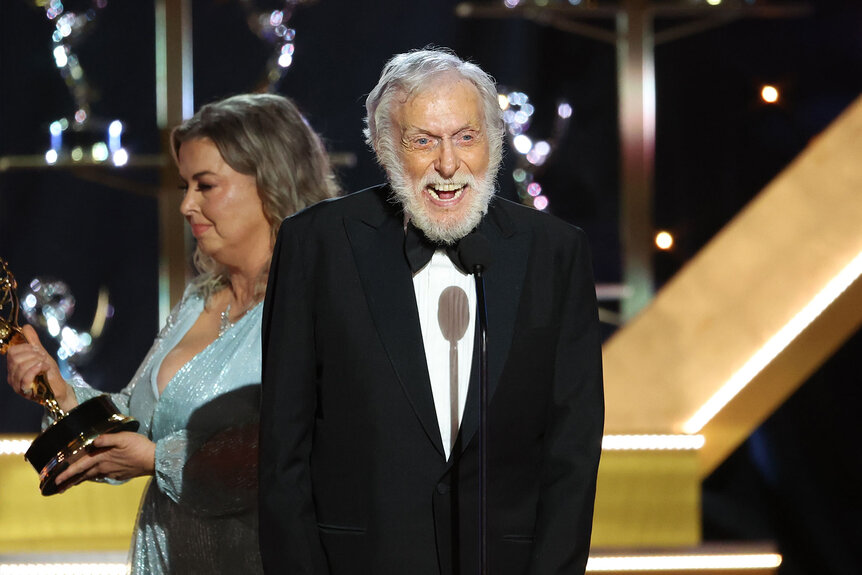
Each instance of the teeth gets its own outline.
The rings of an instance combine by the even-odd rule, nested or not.
[[[440,200],[439,196],[437,191],[443,192],[444,191],[452,191],[450,190],[446,190],[442,189],[436,190],[430,187],[428,189],[429,192],[435,199]],[[462,195],[462,188],[456,188],[457,190],[452,200],[457,199]]]
[[[438,183],[440,184],[435,184],[428,186],[435,190],[444,192],[448,191],[453,191],[458,190],[464,187],[464,184],[448,183]]]

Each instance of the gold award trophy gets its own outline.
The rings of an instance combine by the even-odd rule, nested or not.
[[[102,434],[123,431],[137,431],[140,422],[119,412],[108,396],[104,395],[87,400],[66,413],[60,407],[44,374],[39,374],[31,386],[33,398],[48,410],[54,422],[36,437],[24,456],[40,475],[40,492],[46,496],[57,493],[62,486],[74,485],[77,481],[74,477],[61,486],[56,486],[55,478],[72,463],[84,455],[95,438]],[[19,303],[16,291],[17,284],[5,261],[0,257],[0,354],[5,354],[9,346],[26,342],[18,322]]]

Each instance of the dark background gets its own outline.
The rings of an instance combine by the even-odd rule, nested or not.
[[[431,44],[448,46],[493,74],[501,85],[528,93],[537,110],[531,137],[548,137],[557,99],[566,98],[574,109],[570,127],[553,160],[538,177],[550,201],[549,211],[587,230],[593,246],[597,282],[614,284],[620,280],[618,219],[619,197],[616,62],[614,46],[518,20],[463,20],[455,17],[453,0],[366,2],[352,0],[323,0],[299,7],[288,24],[296,30],[295,62],[277,88],[296,100],[332,151],[354,153],[357,165],[338,169],[341,182],[347,192],[378,183],[383,177],[361,139],[364,100],[386,59],[394,53]],[[655,224],[676,234],[675,250],[654,254],[659,288],[862,91],[862,1],[818,0],[807,17],[767,20],[741,20],[656,48],[657,114]],[[862,336],[856,335],[703,484],[704,539],[775,541],[784,556],[781,575],[862,574],[859,484],[862,472],[858,449]],[[35,276],[63,278],[78,301],[68,325],[85,331],[93,317],[98,289],[107,288],[115,313],[92,355],[78,366],[89,382],[105,390],[117,390],[129,380],[157,331],[158,251],[154,169],[130,168],[119,170],[20,169],[0,172],[0,257],[7,259],[22,288]],[[125,122],[124,146],[133,154],[158,154],[159,140],[155,117],[154,3],[114,1],[98,12],[91,34],[75,49],[94,89],[93,114]],[[53,23],[28,1],[4,0],[0,6],[0,155],[41,155],[49,148],[48,124],[75,109],[51,56]],[[249,31],[239,1],[200,0],[193,2],[195,106],[258,86],[272,48]],[[0,369],[0,433],[37,431],[41,410],[12,394]],[[781,104],[770,107],[759,102],[760,85],[772,82],[782,90]],[[514,198],[511,152],[500,177],[501,195]],[[66,2],[66,10],[82,10],[90,2]],[[280,3],[259,1],[261,8],[277,8]]]

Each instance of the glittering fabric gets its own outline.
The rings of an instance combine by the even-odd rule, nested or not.
[[[120,410],[136,418],[141,423],[139,431],[156,443],[155,475],[148,485],[140,509],[130,551],[131,572],[136,574],[189,573],[262,573],[257,541],[257,448],[261,353],[260,330],[262,303],[258,304],[221,336],[179,370],[158,397],[156,377],[163,358],[182,338],[194,323],[203,309],[203,300],[190,289],[174,310],[130,384],[112,397]],[[101,393],[78,379],[71,382],[80,403]]]

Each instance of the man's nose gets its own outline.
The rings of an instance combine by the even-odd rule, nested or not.
[[[460,167],[460,159],[457,150],[450,140],[443,139],[439,147],[439,153],[435,165],[435,169],[441,177],[448,179],[454,176]]]

